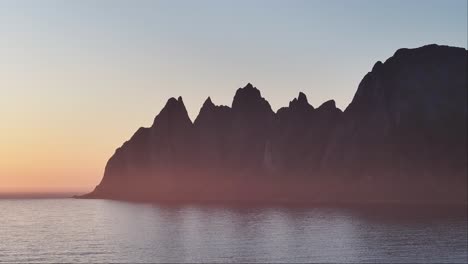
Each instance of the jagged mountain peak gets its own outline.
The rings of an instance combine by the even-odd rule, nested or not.
[[[289,104],[289,108],[294,109],[313,109],[311,110],[315,109],[310,105],[306,96],[304,93],[300,92],[297,98],[294,98]]]
[[[248,83],[247,84],[244,88],[251,89],[256,89],[256,87],[254,87],[250,82]]]
[[[200,110],[200,113],[207,111],[209,111],[215,108],[216,106],[212,101],[210,97],[208,97],[203,104]]]
[[[299,102],[304,102],[308,103],[307,97],[306,96],[303,92],[299,92],[298,99]]]
[[[229,114],[231,108],[227,106],[223,105],[215,105],[212,101],[210,97],[208,97],[203,104],[198,115],[195,120],[194,123],[196,126],[200,124],[201,121],[202,123],[204,119],[205,120],[215,121],[210,119],[213,118],[211,117],[218,115],[224,115]]]
[[[169,98],[164,107],[163,110],[166,109],[170,109],[181,108],[185,109],[185,106],[183,100],[181,96],[180,95],[177,99],[174,97]]]
[[[248,83],[245,87],[241,88],[239,88],[236,92],[233,103],[236,102],[236,97],[239,101],[240,99],[249,98],[253,98],[258,99],[262,98],[261,96],[261,92],[255,87],[250,83]]]
[[[160,120],[165,119],[179,121],[183,122],[187,122],[187,121],[191,123],[190,119],[182,98],[180,95],[177,100],[173,97],[169,98],[163,109],[161,111],[155,118],[153,123],[153,127],[155,126],[159,119]]]
[[[230,109],[230,107],[223,105],[216,105],[212,102],[211,97],[208,97],[203,104],[201,110],[200,108],[200,113],[208,110],[221,109],[225,110]]]
[[[433,45],[418,48],[398,50],[395,55],[384,62],[377,62],[361,82],[350,106],[343,112],[337,108],[334,100],[327,101],[314,110],[303,92],[275,114],[258,89],[250,83],[236,91],[232,107],[214,105],[210,97],[206,99],[194,124],[190,120],[181,97],[169,99],[150,129],[140,128],[131,139],[120,148],[108,162],[102,182],[88,197],[159,200],[230,201],[299,201],[354,201],[358,202],[375,201],[443,201],[466,202],[466,63],[467,49]]]
[[[232,109],[236,111],[250,111],[254,109],[262,109],[273,113],[270,106],[269,102],[262,97],[260,91],[249,82],[246,86],[237,90],[232,103]]]
[[[381,61],[377,61],[374,65],[372,69],[372,72],[375,72],[380,70],[383,64]]]
[[[203,106],[214,106],[214,105],[210,97],[207,97],[207,98],[204,103]]]
[[[342,111],[340,109],[336,107],[336,104],[334,100],[328,100],[318,107],[317,110],[324,111],[329,111],[338,110]]]
[[[164,108],[166,107],[170,107],[172,105],[178,104],[176,103],[178,102],[176,98],[172,97],[168,99],[166,103]]]

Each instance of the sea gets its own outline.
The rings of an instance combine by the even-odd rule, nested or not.
[[[390,205],[343,206],[319,205],[298,206],[286,205],[196,204],[171,204],[141,203],[107,200],[86,200],[67,198],[48,199],[0,199],[0,263],[157,263],[196,263],[200,262],[233,263],[308,263],[312,262],[353,263],[468,263],[467,242],[467,221],[466,206],[412,206]]]

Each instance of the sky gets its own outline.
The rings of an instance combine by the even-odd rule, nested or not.
[[[117,148],[141,126],[148,127],[170,97],[182,96],[193,121],[205,99],[210,95],[215,104],[231,105],[236,89],[250,82],[259,89],[275,110],[288,104],[301,91],[307,95],[310,103],[315,107],[332,98],[342,110],[350,103],[360,81],[378,60],[384,61],[400,48],[413,48],[433,43],[467,48],[467,0],[431,0],[377,1],[373,0],[245,1],[189,0],[155,1],[47,1],[2,0],[0,7],[0,193],[37,192],[70,192],[83,193],[92,190],[101,180],[106,162]]]

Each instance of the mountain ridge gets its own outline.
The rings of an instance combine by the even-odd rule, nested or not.
[[[459,187],[466,186],[466,49],[445,46],[427,45],[416,49],[400,49],[384,62],[376,62],[369,73],[365,75],[348,107],[343,111],[336,107],[334,100],[330,100],[315,108],[308,103],[307,96],[301,92],[287,106],[274,111],[258,89],[250,83],[236,91],[231,107],[215,105],[209,96],[204,102],[197,117],[191,122],[181,96],[169,99],[150,128],[141,128],[115,152],[106,166],[103,179],[93,192],[82,197],[160,201],[167,200],[209,201],[273,201],[308,202],[400,200],[404,202],[466,202],[466,190]]]

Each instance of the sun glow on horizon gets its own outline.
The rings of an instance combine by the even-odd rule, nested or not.
[[[343,111],[352,99],[360,81],[378,60],[385,60],[401,47],[412,48],[433,43],[467,48],[466,1],[399,1],[379,2],[367,0],[355,1],[221,1],[204,0],[200,1],[70,1],[0,1],[0,8],[0,144],[0,193],[29,192],[90,192],[101,180],[107,160],[141,126],[148,127],[170,97],[182,96],[192,121],[197,115],[205,99],[210,96],[217,105],[230,105],[236,89],[250,82],[259,89],[275,110],[288,104],[300,92],[304,92],[314,107],[332,98]]]

